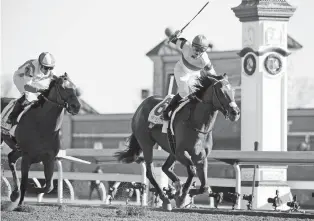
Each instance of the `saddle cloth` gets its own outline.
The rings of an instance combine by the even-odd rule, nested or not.
[[[12,111],[17,100],[18,99],[14,99],[9,102],[9,103],[3,110],[1,114],[1,133],[8,135],[15,136],[15,131],[17,124],[12,127],[12,125],[7,123],[8,117]],[[19,121],[24,114],[29,110],[33,103],[32,103],[28,105],[24,108],[24,109],[19,115],[17,119],[17,122],[20,122]]]
[[[162,115],[162,114],[165,109],[169,104],[174,95],[170,94],[171,95],[168,95],[151,110],[149,116],[148,115],[148,120],[150,123],[149,128],[153,128],[156,125],[163,125],[162,129],[162,133],[167,133],[167,130],[169,125],[169,121],[167,121],[163,120]],[[173,120],[175,117],[176,113],[182,109],[189,101],[187,98],[183,98],[180,104],[173,112],[173,114],[171,114],[170,127],[172,135],[174,135],[174,132],[172,126]]]

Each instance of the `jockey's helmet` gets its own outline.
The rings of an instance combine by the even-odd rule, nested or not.
[[[210,44],[206,37],[203,35],[198,35],[193,39],[192,44],[193,47],[201,49],[205,51],[209,46]]]
[[[38,58],[40,65],[47,67],[51,67],[52,69],[55,65],[55,59],[53,55],[51,53],[47,52],[44,52],[39,55],[39,60]]]

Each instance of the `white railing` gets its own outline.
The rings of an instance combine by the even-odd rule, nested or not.
[[[142,175],[130,174],[106,173],[100,173],[74,172],[63,172],[62,175],[63,180],[66,184],[69,190],[70,196],[70,201],[75,201],[75,192],[70,180],[91,181],[95,180],[108,181],[115,181],[119,183],[122,182],[137,182],[141,183],[146,182],[146,178],[144,181]],[[43,171],[30,171],[29,176],[35,183],[37,187],[41,187],[40,182],[39,184],[38,179],[45,179]],[[10,170],[5,170],[2,177],[8,189],[7,193],[7,197],[9,197],[11,193],[11,188],[10,184],[6,178],[12,178],[12,174]],[[101,201],[108,204],[111,196],[109,196],[105,187],[101,181],[100,183],[101,197]],[[61,203],[64,201],[63,194],[63,187],[58,189],[58,202]],[[146,200],[141,203],[141,197],[138,191],[136,191],[136,202],[145,204]],[[58,187],[62,181],[56,172],[54,173],[52,179],[58,179]],[[43,194],[39,194],[36,201],[41,202],[43,199]],[[21,174],[20,171],[17,171],[18,178],[21,178]]]
[[[218,151],[212,151],[208,159],[209,164],[227,164],[221,161],[228,161],[228,164],[233,164],[236,176],[235,179],[211,178],[207,179],[212,186],[235,187],[237,192],[241,195],[241,174],[240,165],[299,165],[314,166],[314,152],[302,151],[285,152],[275,151],[268,152],[240,151]],[[140,182],[147,185],[146,172],[145,164],[142,164],[142,171],[140,175],[120,174],[109,173],[103,174],[84,173],[70,172],[64,172],[63,173],[61,159],[73,160],[84,163],[87,162],[74,157],[105,157],[109,164],[116,161],[112,156],[118,149],[95,150],[93,149],[68,149],[66,150],[61,150],[58,156],[58,175],[54,174],[54,178],[58,178],[58,202],[62,203],[63,195],[63,180],[107,180],[125,182]],[[314,181],[287,181],[291,189],[314,189]],[[162,150],[154,150],[154,160],[159,160],[164,162],[168,156],[168,154]],[[30,171],[30,177],[43,178],[43,172],[34,172]],[[147,197],[145,196],[142,203],[143,205],[147,205]],[[3,176],[11,177],[10,172],[6,171]],[[196,178],[197,184],[199,184],[197,179]]]

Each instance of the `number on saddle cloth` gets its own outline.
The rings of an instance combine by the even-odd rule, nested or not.
[[[157,105],[155,109],[154,114],[156,116],[161,116],[163,112],[169,104],[172,98],[173,97],[169,97],[165,99],[160,103],[158,104]]]
[[[163,112],[169,104],[171,100],[173,97],[173,95],[168,95],[159,103],[152,109],[147,120],[153,124],[163,124],[162,114]]]

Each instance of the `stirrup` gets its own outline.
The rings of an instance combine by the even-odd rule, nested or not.
[[[15,137],[11,135],[10,134],[10,138],[14,143],[15,141],[15,146],[16,150],[20,152],[21,150],[20,146],[19,146]]]
[[[15,146],[17,151],[21,152],[21,149],[19,145],[17,143]]]
[[[163,112],[162,116],[163,120],[165,120],[169,121],[171,118],[169,115],[170,111],[167,113]]]
[[[14,117],[13,119],[7,119],[6,123],[11,125],[12,126],[13,126],[17,124],[17,118]]]
[[[12,121],[14,120],[8,119],[7,119],[6,123],[8,124],[12,124]]]

